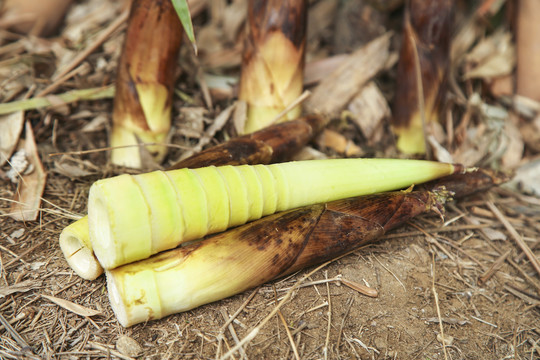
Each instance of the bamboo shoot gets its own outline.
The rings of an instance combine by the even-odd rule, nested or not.
[[[397,136],[397,146],[400,151],[406,154],[426,154],[426,130],[430,122],[438,122],[440,107],[444,94],[448,68],[451,33],[455,3],[450,0],[413,0],[408,3],[405,16],[404,36],[398,66],[398,77],[392,122],[394,132]]]
[[[288,0],[284,1],[268,0],[249,0],[247,35],[244,46],[241,78],[239,88],[239,99],[245,101],[248,107],[244,133],[251,133],[270,125],[277,115],[298,98],[302,94],[305,50],[305,36],[307,16],[305,0]],[[296,106],[278,121],[280,122],[295,119],[301,114],[301,106]]]
[[[118,69],[113,115],[113,125],[111,135],[111,144],[112,148],[111,161],[116,164],[140,169],[142,162],[138,142],[149,144],[146,148],[158,163],[165,157],[167,148],[163,145],[170,129],[172,99],[177,57],[183,33],[181,23],[170,1],[134,0],[132,4],[126,38]]]

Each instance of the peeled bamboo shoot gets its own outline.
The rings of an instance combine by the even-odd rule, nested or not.
[[[324,117],[317,115],[307,115],[299,119],[271,126],[257,132],[230,140],[222,144],[207,149],[175,164],[169,169],[194,168],[215,165],[265,164],[284,161],[303,146],[324,127],[327,121]],[[87,280],[94,280],[103,273],[103,269],[94,254],[89,238],[87,216],[64,228],[60,236],[59,242],[64,255],[70,266],[78,275]]]
[[[124,175],[97,181],[90,189],[88,210],[90,238],[95,254],[104,268],[109,269],[148,257],[161,251],[175,247],[181,243],[192,240],[278,212],[303,206],[356,196],[399,189],[461,171],[463,167],[443,163],[415,160],[375,159],[334,159],[293,162],[269,165],[208,167],[196,169],[182,169],[165,172],[161,171],[138,175]]]

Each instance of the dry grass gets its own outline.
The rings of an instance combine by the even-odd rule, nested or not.
[[[540,275],[532,258],[540,255],[540,200],[509,189],[498,189],[449,205],[444,224],[434,215],[425,215],[386,236],[382,241],[319,267],[305,270],[239,295],[180,314],[126,329],[118,324],[109,306],[104,278],[89,283],[77,277],[66,265],[58,245],[59,232],[76,217],[86,213],[86,200],[90,184],[97,179],[125,171],[108,165],[105,151],[80,152],[106,148],[112,101],[102,99],[25,112],[26,119],[32,122],[38,148],[48,176],[38,221],[17,222],[6,216],[17,187],[7,180],[0,180],[0,359],[77,359],[81,358],[208,359],[340,359],[531,359],[540,358]],[[98,1],[81,1],[77,6],[88,6],[88,14],[100,6],[115,8],[84,27],[84,37],[66,41],[31,38],[0,30],[0,71],[11,70],[10,88],[2,84],[1,101],[6,102],[52,88],[55,94],[107,85],[113,79],[122,37],[121,6]],[[174,109],[190,106],[192,113],[175,111],[170,163],[179,158],[183,150],[177,146],[193,148],[209,127],[208,121],[231,103],[215,94],[215,107],[207,108],[197,85],[196,63],[189,53],[183,53],[182,72],[177,87],[185,100],[175,99]],[[454,156],[464,158],[474,143],[476,151],[486,151],[478,162],[500,165],[502,160],[497,147],[465,139],[466,130],[477,130],[487,141],[495,141],[492,128],[485,128],[472,109],[458,99],[449,113],[461,121],[447,140]],[[232,24],[216,21],[205,11],[195,19],[199,31],[215,36],[214,53],[209,53],[210,39],[200,42],[201,64],[212,64],[205,71],[238,75],[237,41],[207,30],[212,25],[225,32]],[[334,122],[331,128],[360,147],[366,155],[395,155],[391,138],[385,134],[374,146],[350,123]],[[309,48],[312,58],[324,58],[335,30],[330,24],[320,31]],[[392,90],[392,68],[377,80],[384,91]],[[220,142],[233,131],[227,124],[213,134],[211,142]],[[476,82],[457,82],[468,99]],[[50,301],[50,296],[77,304],[83,309]],[[101,42],[75,65],[76,56],[97,43]],[[64,40],[75,26],[72,22],[60,34]],[[526,148],[523,161],[538,155]],[[79,67],[89,63],[91,71]],[[319,148],[331,156],[336,152]],[[100,314],[89,316],[89,308]]]

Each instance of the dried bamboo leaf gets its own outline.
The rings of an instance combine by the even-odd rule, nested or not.
[[[22,293],[39,288],[43,282],[40,280],[26,280],[9,286],[0,287],[0,298],[8,296],[15,293]]]
[[[518,6],[517,29],[517,93],[540,102],[540,92],[538,84],[540,83],[540,67],[538,63],[540,56],[540,48],[538,36],[540,32],[540,23],[537,16],[540,12],[540,2],[536,0],[520,0]]]
[[[58,27],[63,19],[73,0],[45,0],[41,1],[27,0],[6,0],[0,7],[0,13],[2,17],[0,20],[0,28],[9,28],[19,32],[35,35],[48,36],[52,34]]]
[[[39,212],[42,196],[46,183],[47,174],[41,162],[35,141],[33,131],[30,123],[26,123],[26,137],[23,143],[26,155],[33,169],[29,174],[23,175],[21,177],[17,191],[14,197],[14,201],[11,206],[9,216],[18,221],[33,221],[37,219]]]
[[[384,67],[389,56],[390,34],[385,34],[357,50],[333,72],[323,80],[319,84],[313,91],[311,96],[307,101],[305,107],[307,112],[314,113],[321,113],[330,117],[339,117],[340,112],[355,94]]]
[[[515,47],[512,42],[512,36],[509,32],[497,31],[496,33],[480,41],[465,58],[469,69],[463,74],[464,79],[479,78],[488,80],[492,78],[499,77],[511,74],[514,68],[516,61]]]
[[[354,96],[347,107],[349,117],[357,126],[370,144],[377,143],[382,138],[383,124],[383,120],[390,116],[391,111],[386,99],[376,84],[372,81],[365,86],[358,94]]]
[[[41,296],[60,306],[61,307],[78,315],[86,317],[89,317],[97,315],[101,315],[101,311],[94,310],[72,302],[64,299],[52,296],[42,294]]]
[[[17,111],[10,114],[4,115],[0,115],[0,166],[4,165],[14,151],[21,135],[24,123],[24,111]]]

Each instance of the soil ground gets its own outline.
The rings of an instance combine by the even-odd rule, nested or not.
[[[100,358],[183,359],[219,359],[261,323],[284,298],[280,311],[261,327],[255,336],[230,358],[270,359],[540,359],[540,276],[517,244],[509,228],[503,225],[489,204],[496,206],[538,258],[540,231],[540,199],[506,188],[498,188],[448,205],[444,222],[435,214],[426,214],[391,232],[377,242],[319,268],[310,268],[235,296],[160,320],[125,328],[119,325],[109,305],[104,276],[91,282],[79,278],[68,266],[59,248],[58,237],[62,229],[73,221],[66,214],[85,215],[89,186],[96,180],[126,171],[108,164],[106,151],[84,153],[79,151],[106,148],[112,100],[84,101],[55,109],[29,110],[25,116],[32,123],[39,153],[48,176],[39,217],[36,221],[18,222],[6,216],[18,186],[7,180],[0,180],[0,313],[12,325],[10,331],[0,324],[0,359],[95,359]],[[54,48],[48,40],[32,40],[34,46],[44,46],[46,56],[33,50],[16,51],[4,46],[24,43],[26,38],[11,35],[3,43],[3,59],[24,55],[34,59],[31,75],[14,77],[25,87],[36,85],[40,90],[50,83],[49,77],[63,52]],[[86,59],[96,70],[90,76],[77,76],[59,87],[65,91],[109,84],[113,78],[123,34],[122,26],[106,43]],[[198,141],[185,135],[208,127],[199,115],[197,124],[189,123],[174,110],[175,141],[191,147]],[[356,129],[337,120],[330,127],[363,148],[364,153],[375,156],[389,152],[384,147],[394,145],[391,141],[382,141],[380,150],[364,144]],[[188,61],[177,86],[199,111],[205,107]],[[94,316],[82,316],[50,300],[47,296],[66,300],[100,312]],[[369,297],[338,281],[324,281],[338,277],[377,289],[378,297]],[[391,90],[395,69],[378,78],[381,88]],[[315,48],[324,50],[335,31],[329,29]],[[402,8],[397,8],[384,25],[401,22]],[[211,142],[216,143],[224,139],[229,128],[223,128]],[[196,30],[205,27],[207,17],[195,18]],[[218,114],[225,106],[219,103],[205,118]],[[239,311],[229,327],[223,328],[228,317]],[[336,156],[335,151],[312,145],[330,156]],[[480,280],[489,269],[495,271],[485,283]],[[173,149],[168,161],[176,159],[181,150]],[[116,13],[103,12],[106,24]],[[76,52],[74,44],[59,42],[69,50]],[[83,131],[91,119],[95,125],[90,132]],[[467,129],[475,129],[480,123],[471,120]],[[175,110],[187,104],[175,99]],[[351,39],[343,48],[358,46]],[[97,6],[81,0],[79,6]],[[538,156],[528,149],[523,156]],[[96,20],[95,29],[103,24]]]

